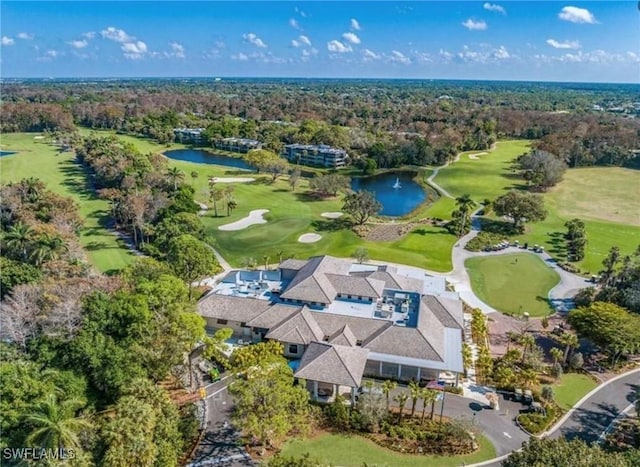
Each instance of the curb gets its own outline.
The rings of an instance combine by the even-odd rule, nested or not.
[[[604,383],[598,386],[583,397],[549,430],[544,432],[537,437],[542,438],[546,437],[558,430],[560,427],[574,412],[578,408],[588,399],[594,394],[611,383],[640,371],[640,368],[635,368],[619,375]],[[496,463],[506,459],[512,454],[510,453],[504,455],[478,463],[468,465],[467,467],[480,467]],[[518,452],[522,449],[518,449],[511,452]]]
[[[598,386],[584,396],[577,402],[573,406],[553,427],[546,431],[541,434],[542,437],[546,437],[552,434],[560,428],[560,427],[583,403],[600,390],[612,383],[618,380],[640,371],[640,368],[635,368],[619,375],[613,378]]]

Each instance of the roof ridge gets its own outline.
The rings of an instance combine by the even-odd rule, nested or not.
[[[332,345],[333,350],[348,374],[352,380],[355,385],[356,381],[356,378],[345,361],[343,357],[337,347],[343,347],[346,349],[350,349],[350,347]]]
[[[444,358],[434,347],[429,341],[429,340],[426,335],[422,332],[422,330],[418,328],[414,328],[417,332],[419,336],[423,339],[428,346],[440,359],[440,360],[444,362]]]

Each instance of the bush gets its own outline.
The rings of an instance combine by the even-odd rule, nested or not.
[[[532,434],[538,434],[546,430],[555,419],[556,418],[557,410],[554,406],[548,405],[545,409],[545,413],[530,413],[520,414],[517,419],[521,426],[527,431]]]
[[[582,368],[584,364],[584,361],[582,353],[578,352],[577,352],[573,354],[569,360],[569,366],[573,371],[578,370]]]
[[[595,299],[596,289],[593,287],[588,287],[579,290],[577,294],[574,297],[574,302],[576,307],[587,307],[591,305]]]
[[[454,394],[461,395],[463,394],[463,388],[459,386],[445,386],[443,391]]]
[[[576,266],[568,262],[560,262],[558,263],[557,263],[559,267],[568,272],[578,274],[582,271]]]
[[[548,401],[552,400],[554,396],[554,394],[553,390],[551,386],[543,386],[541,394],[542,398]]]
[[[563,368],[561,363],[557,362],[552,366],[551,372],[552,376],[557,379],[561,377],[563,373]]]
[[[504,235],[500,234],[481,231],[478,235],[471,240],[465,245],[465,249],[469,251],[482,251],[486,248],[497,244],[504,240]]]

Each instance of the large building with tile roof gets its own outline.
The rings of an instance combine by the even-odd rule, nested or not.
[[[309,388],[317,399],[327,392],[334,394],[343,385],[355,390],[363,375],[401,380],[440,380],[443,373],[457,375],[462,373],[463,311],[462,303],[455,293],[434,289],[433,282],[391,266],[363,265],[325,255],[313,257],[306,261],[290,259],[283,261],[276,271],[232,271],[205,297],[198,304],[199,313],[206,319],[210,330],[228,327],[233,329],[236,340],[243,344],[272,339],[283,342],[286,357],[300,360],[296,376],[312,382]],[[347,379],[326,375],[352,375]]]

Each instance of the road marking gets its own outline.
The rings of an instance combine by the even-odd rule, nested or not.
[[[205,397],[205,399],[208,399],[222,392],[228,388],[228,385],[220,389]]]
[[[228,375],[215,382],[209,384],[205,386],[205,389],[207,389],[217,384],[218,383],[223,381],[232,376],[230,375]]]
[[[503,432],[503,435],[508,438],[511,439],[512,437],[511,435],[506,432]]]

